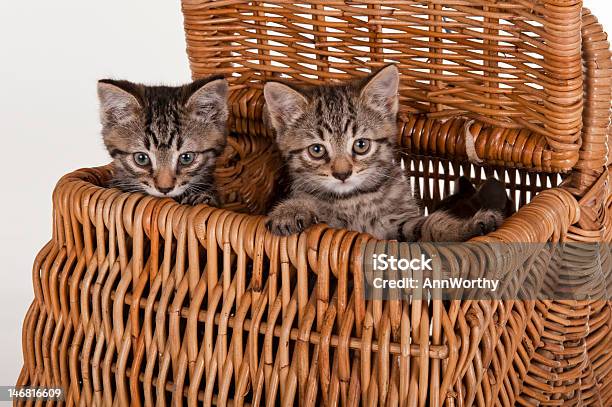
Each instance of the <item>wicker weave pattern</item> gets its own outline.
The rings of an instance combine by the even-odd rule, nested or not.
[[[581,1],[540,0],[536,1],[515,0],[503,2],[475,0],[447,1],[316,1],[306,4],[281,1],[259,2],[233,1],[182,0],[190,63],[195,77],[218,73],[232,75],[237,88],[258,86],[263,81],[284,75],[309,84],[354,77],[389,62],[397,62],[402,74],[401,98],[403,114],[426,113],[429,118],[470,117],[507,133],[480,137],[485,145],[492,138],[513,143],[520,130],[548,153],[543,162],[519,160],[514,163],[545,170],[568,170],[578,161],[582,126],[583,90],[581,43]],[[485,157],[492,165],[501,151],[487,151]]]
[[[275,145],[269,140],[245,136],[238,137],[230,136],[224,154],[220,157],[215,174],[215,181],[218,186],[224,206],[227,209],[255,214],[266,214],[277,195],[283,192],[280,188],[282,162]]]
[[[582,47],[584,70],[584,101],[582,143],[579,160],[572,175],[572,184],[579,191],[593,184],[601,174],[601,169],[612,162],[612,151],[609,138],[610,112],[610,102],[612,98],[612,64],[610,56],[610,44],[602,27],[594,16],[587,10],[583,10],[583,21],[582,30],[583,36]]]

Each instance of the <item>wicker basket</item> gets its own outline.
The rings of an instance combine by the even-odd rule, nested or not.
[[[596,19],[575,0],[520,0],[380,1],[248,2],[240,0],[183,0],[189,56],[194,78],[218,72],[231,76],[232,139],[217,173],[228,208],[186,207],[175,202],[103,188],[110,175],[108,168],[84,169],[62,177],[53,195],[53,237],[36,258],[33,270],[35,298],[25,317],[23,333],[24,366],[17,384],[66,388],[66,405],[244,405],[336,405],[466,406],[521,405],[612,405],[612,303],[606,300],[460,301],[365,301],[361,269],[363,257],[378,248],[395,254],[419,249],[417,245],[377,241],[367,235],[317,225],[299,236],[273,237],[264,228],[263,215],[282,185],[281,165],[270,134],[262,122],[262,81],[283,75],[308,84],[360,75],[387,62],[397,62],[402,74],[399,140],[405,154],[405,167],[428,208],[449,193],[451,180],[462,172],[478,183],[491,173],[505,180],[520,209],[498,231],[476,240],[482,243],[612,242],[612,210],[608,139],[611,92],[611,66],[608,39]],[[564,288],[563,260],[543,250],[539,253],[516,251],[510,260],[496,264],[500,271],[514,276],[517,287],[535,276],[554,280],[557,288]],[[584,278],[596,278],[604,294],[612,285],[612,254],[606,244],[575,260]],[[483,266],[472,245],[460,245],[451,249],[427,248],[454,262],[459,270],[478,273]],[[479,167],[466,161],[465,126],[474,134]]]

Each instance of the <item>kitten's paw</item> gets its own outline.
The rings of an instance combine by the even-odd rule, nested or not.
[[[190,194],[185,196],[181,198],[180,202],[181,204],[192,205],[205,204],[210,206],[219,207],[219,202],[217,196],[213,193],[200,193],[198,194]]]
[[[317,216],[308,211],[280,210],[276,210],[271,213],[267,222],[266,221],[266,226],[274,235],[287,236],[301,232],[318,222]]]
[[[404,241],[409,242],[415,242],[420,240],[422,235],[422,231],[423,225],[426,219],[425,217],[417,217],[407,221],[402,225],[401,230],[401,234],[400,238]]]
[[[496,230],[503,223],[503,219],[502,215],[498,212],[493,210],[487,210],[485,211],[480,211],[475,214],[470,223],[470,227],[471,237],[479,236],[483,236],[488,234]]]

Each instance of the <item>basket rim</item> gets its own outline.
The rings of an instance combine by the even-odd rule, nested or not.
[[[135,218],[131,218],[138,207],[144,212],[138,217],[143,223],[145,235],[149,235],[154,224],[153,219],[155,215],[161,217],[177,210],[188,215],[189,219],[188,223],[193,227],[197,237],[203,242],[207,240],[206,228],[201,226],[211,218],[239,217],[250,223],[253,232],[268,234],[273,236],[265,227],[266,216],[236,212],[230,209],[210,207],[204,204],[193,206],[180,204],[171,198],[158,198],[138,192],[123,192],[114,188],[108,188],[103,185],[111,178],[112,163],[105,166],[79,169],[63,176],[58,182],[53,193],[53,206],[63,215],[83,224],[86,215],[92,224],[99,220],[97,211],[103,208],[103,220],[108,228],[111,221],[110,208],[119,208],[124,211],[122,218],[126,224],[126,232],[131,233]],[[532,201],[519,208],[515,214],[505,220],[501,227],[488,235],[472,239],[467,242],[490,242],[542,243],[550,240],[561,241],[571,225],[580,221],[580,202],[563,186],[546,189],[534,196]],[[306,237],[309,242],[313,242],[328,231],[357,234],[372,241],[390,243],[396,240],[379,240],[367,234],[343,229],[335,229],[323,224],[319,224],[297,235],[277,238],[296,244],[302,237]],[[544,228],[535,220],[548,220],[548,225]],[[164,230],[166,225],[159,221],[158,230]],[[607,179],[602,176],[598,183],[603,184]],[[227,240],[227,236],[217,236],[218,239]],[[179,223],[172,225],[176,229]],[[128,200],[130,205],[124,206]]]

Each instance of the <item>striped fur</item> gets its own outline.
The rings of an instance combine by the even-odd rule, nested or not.
[[[287,235],[299,232],[317,222],[323,222],[333,227],[366,232],[380,239],[397,239],[406,221],[421,217],[421,212],[413,195],[411,187],[396,159],[398,150],[396,121],[398,97],[399,74],[395,66],[388,66],[365,80],[353,83],[298,89],[276,82],[268,82],[264,89],[268,120],[276,132],[279,148],[285,160],[291,180],[291,195],[271,211],[267,225],[274,234]],[[364,154],[357,153],[354,146],[366,139],[370,149]],[[310,150],[316,145],[324,146],[325,154],[320,157],[314,157]]]
[[[442,210],[434,212],[425,218],[421,228],[421,236],[416,240],[431,242],[459,242],[466,241],[474,237],[487,234],[497,229],[503,222],[503,216],[499,211],[488,209],[481,209],[471,216],[467,218],[458,217],[450,212]]]
[[[221,78],[216,77],[200,80],[180,87],[147,86],[124,81],[102,80],[97,83],[101,110],[102,134],[105,145],[113,159],[114,175],[111,185],[126,191],[144,192],[156,196],[174,198],[180,202],[190,204],[207,203],[215,206],[219,204],[212,176],[216,159],[222,152],[226,143],[226,124],[228,113],[226,102],[228,87],[227,82]],[[140,154],[146,154],[149,162],[141,166],[145,161]]]

